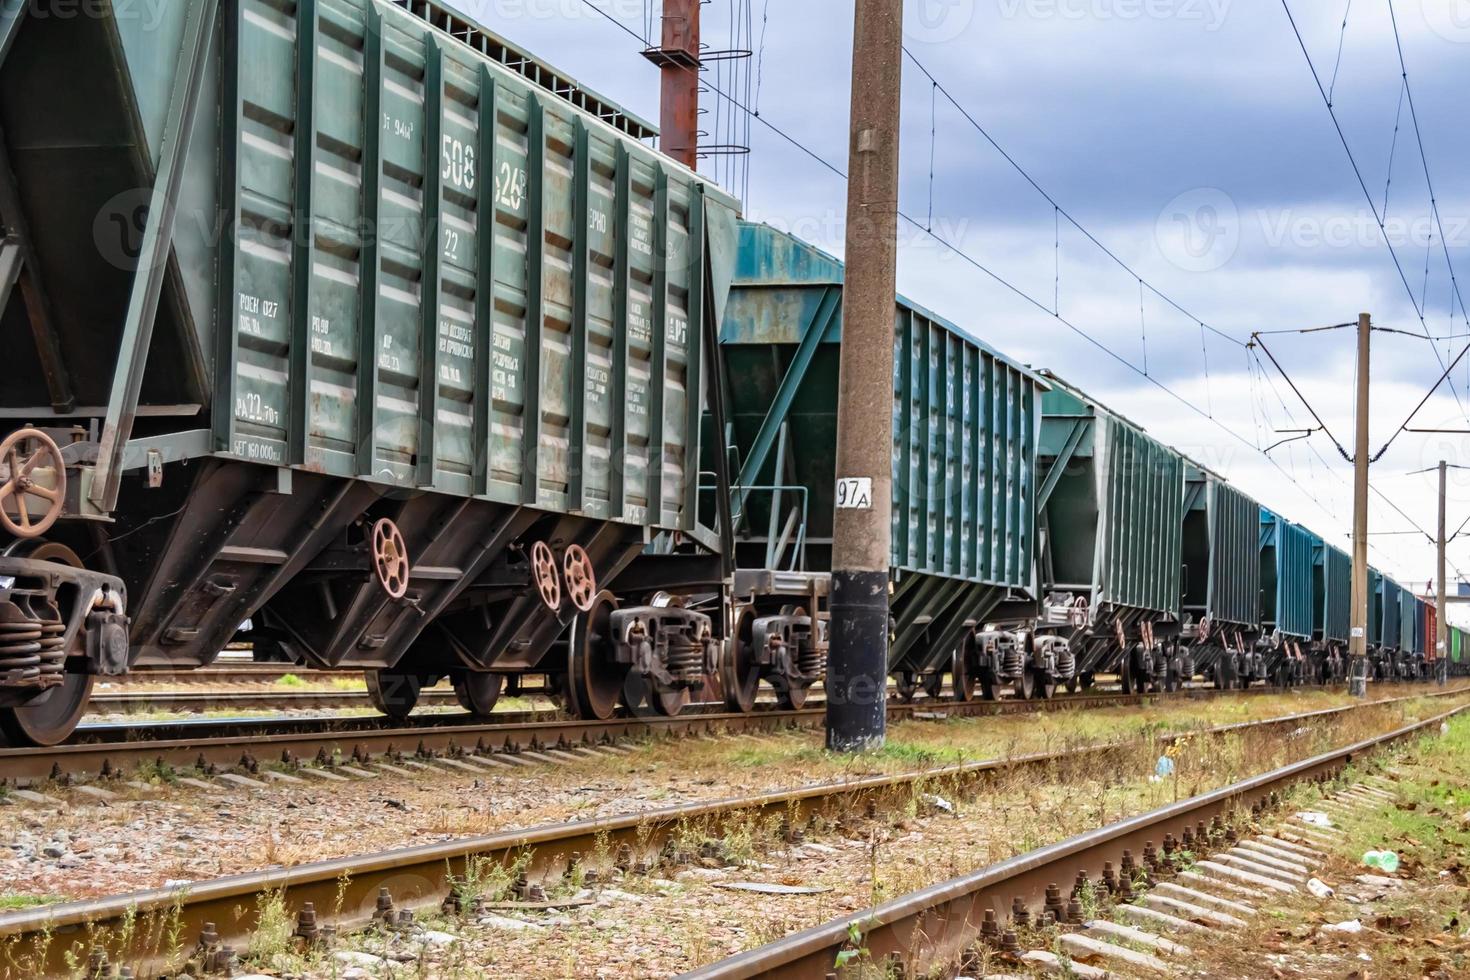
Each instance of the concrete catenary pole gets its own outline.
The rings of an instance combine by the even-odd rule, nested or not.
[[[700,71],[700,18],[701,0],[664,0],[660,46],[644,51],[645,56],[661,69],[660,150],[692,170],[697,168]]]
[[[1437,531],[1436,606],[1437,618],[1433,668],[1438,684],[1446,683],[1448,648],[1447,642],[1446,593],[1446,503],[1447,463],[1442,459],[1438,465],[1438,522]]]
[[[1354,461],[1354,502],[1349,655],[1350,693],[1357,696],[1366,696],[1368,597],[1367,563],[1369,434],[1369,368],[1371,316],[1364,312],[1358,319],[1356,430]]]
[[[836,751],[852,752],[880,748],[885,739],[891,525],[896,253],[903,0],[856,0],[852,77],[849,171],[839,390],[830,644],[826,689],[827,746]]]

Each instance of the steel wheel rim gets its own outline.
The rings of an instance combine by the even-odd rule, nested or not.
[[[568,657],[568,690],[575,712],[584,719],[607,720],[614,716],[629,670],[628,666],[616,664],[598,655],[597,646],[609,635],[611,614],[617,607],[616,598],[605,589],[595,597],[592,608],[578,616],[573,625]]]
[[[503,689],[504,675],[475,671],[463,671],[451,679],[458,703],[469,713],[479,716],[488,716],[492,714]]]
[[[760,672],[750,648],[754,616],[748,608],[737,612],[734,626],[723,647],[720,674],[725,703],[728,709],[747,714],[753,710],[760,682]]]
[[[416,706],[423,680],[418,675],[387,670],[370,670],[365,673],[365,681],[370,701],[379,712],[392,719],[401,720],[407,717]]]
[[[967,640],[957,647],[952,657],[952,666],[951,671],[953,692],[953,696],[956,701],[966,702],[974,699],[975,687],[975,681],[970,673],[968,665],[968,646],[971,641]]]

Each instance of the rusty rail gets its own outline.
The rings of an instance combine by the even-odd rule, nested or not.
[[[910,793],[919,782],[978,779],[1020,769],[1042,769],[1063,764],[1092,765],[1114,753],[1134,751],[1151,742],[1141,739],[822,784],[740,798],[684,804],[651,811],[548,826],[239,875],[181,886],[31,909],[0,916],[0,959],[12,963],[29,953],[28,968],[39,973],[65,972],[68,958],[85,960],[92,947],[106,948],[109,955],[141,970],[159,971],[177,963],[192,949],[156,949],[160,936],[182,936],[189,945],[211,923],[223,942],[242,949],[255,925],[262,897],[276,893],[294,914],[311,902],[318,922],[350,928],[369,922],[385,887],[399,907],[422,908],[438,904],[451,892],[452,882],[479,861],[511,862],[519,855],[529,855],[528,875],[551,879],[564,873],[580,855],[593,855],[599,847],[639,849],[629,860],[654,855],[679,826],[697,823],[716,833],[721,822],[735,815],[779,814],[797,823],[893,793]],[[1285,726],[1406,699],[1392,699],[1160,736],[1153,744],[1184,736],[1219,735],[1249,729]],[[1465,689],[1430,696],[1465,695]],[[797,950],[810,953],[807,937]]]
[[[1141,855],[1146,843],[1162,841],[1166,833],[1182,837],[1185,830],[1250,807],[1295,782],[1337,774],[1354,759],[1370,751],[1430,729],[1466,709],[1467,705],[1368,739],[1050,845],[739,954],[684,975],[689,980],[739,980],[752,977],[805,978],[834,975],[841,952],[861,950],[867,964],[900,961],[909,976],[957,962],[979,936],[987,910],[1002,923],[1017,899],[1033,911],[1041,906],[1047,885],[1072,882],[1080,871],[1100,880],[1105,861],[1118,865],[1125,849]]]
[[[427,714],[396,725],[380,717],[233,719],[89,726],[79,729],[75,743],[49,748],[0,748],[0,780],[25,786],[60,775],[77,780],[125,771],[140,764],[161,762],[176,768],[254,769],[256,765],[285,757],[304,762],[320,755],[352,757],[422,753],[441,754],[510,752],[604,744],[630,738],[679,737],[821,727],[825,710],[819,706],[795,711],[760,710],[748,715],[693,709],[671,719],[655,715],[599,721],[558,719],[550,712],[507,713],[506,719],[477,722],[462,714]],[[888,705],[891,719],[933,716],[981,716],[1142,705],[1172,698],[1208,698],[1240,692],[1192,690],[1170,695],[1069,695],[1048,700],[948,701]]]

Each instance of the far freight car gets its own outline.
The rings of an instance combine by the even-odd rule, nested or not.
[[[1039,477],[1041,610],[1036,629],[1040,637],[1067,639],[1083,686],[1101,672],[1118,672],[1125,691],[1163,687],[1181,623],[1181,540],[1184,508],[1185,458],[1065,381],[1043,371],[1051,389],[1042,397],[1042,437],[1037,472]]]
[[[1261,604],[1262,633],[1254,651],[1243,651],[1223,664],[1224,669],[1215,674],[1216,686],[1223,688],[1273,674],[1279,677],[1305,673],[1313,627],[1313,567],[1315,540],[1310,531],[1263,507],[1259,510],[1260,530]]]
[[[952,673],[956,697],[993,696],[998,685],[1013,685],[1020,696],[1047,695],[1071,674],[1063,642],[1018,640],[1010,633],[986,630],[1003,601],[1035,602],[1036,459],[1042,379],[931,311],[899,296],[894,307],[893,487],[889,670],[905,698],[920,688],[938,697],[944,673]],[[736,533],[737,595],[753,597],[765,623],[785,602],[794,616],[811,609],[767,594],[782,583],[811,582],[805,589],[824,595],[830,566],[836,471],[837,380],[842,328],[843,265],[813,246],[768,226],[747,223],[741,226],[739,261],[721,333],[731,427],[728,441],[739,462],[731,493]],[[748,641],[736,642],[737,654],[753,663],[758,652],[742,653]]]
[[[1252,664],[1261,627],[1260,505],[1214,473],[1188,460],[1186,472],[1182,553],[1184,578],[1181,609],[1184,617],[1179,644],[1167,661],[1166,688],[1174,689],[1198,673],[1207,676],[1254,676]]]
[[[1321,682],[1342,680],[1346,677],[1350,622],[1351,560],[1345,552],[1314,536],[1313,567],[1313,611],[1312,680]]]

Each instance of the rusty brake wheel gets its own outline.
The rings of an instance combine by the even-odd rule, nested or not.
[[[571,709],[578,717],[589,720],[608,720],[615,714],[619,698],[630,670],[629,666],[614,662],[609,655],[611,635],[610,615],[617,609],[617,599],[605,589],[596,595],[589,610],[578,615],[572,625],[568,657],[568,680],[567,687]]]
[[[3,469],[3,480],[0,484],[0,525],[19,539],[33,539],[46,533],[61,515],[65,503],[66,473],[60,450],[49,436],[35,428],[23,428],[12,433],[0,442],[0,465]],[[32,520],[26,498],[45,500],[45,512],[39,520]],[[27,444],[34,444],[29,453],[22,453],[22,447]],[[13,505],[16,511],[13,517],[8,508]]]
[[[544,605],[554,612],[560,612],[562,596],[561,582],[556,560],[549,546],[543,541],[537,541],[532,546],[530,554],[532,581]]]
[[[395,523],[391,519],[384,518],[377,521],[372,527],[371,536],[373,567],[375,577],[389,597],[395,600],[405,597],[409,584],[410,562],[404,538]]]
[[[563,573],[569,600],[582,613],[590,610],[597,595],[597,583],[592,561],[583,547],[573,543],[567,547],[563,556]]]
[[[0,730],[11,745],[48,747],[60,744],[70,737],[84,714],[95,682],[95,675],[67,672],[61,685],[51,688],[48,693],[24,705],[0,709]],[[48,542],[39,545],[25,555],[29,559],[54,562],[80,568],[84,566],[81,560],[71,549],[58,543]]]

